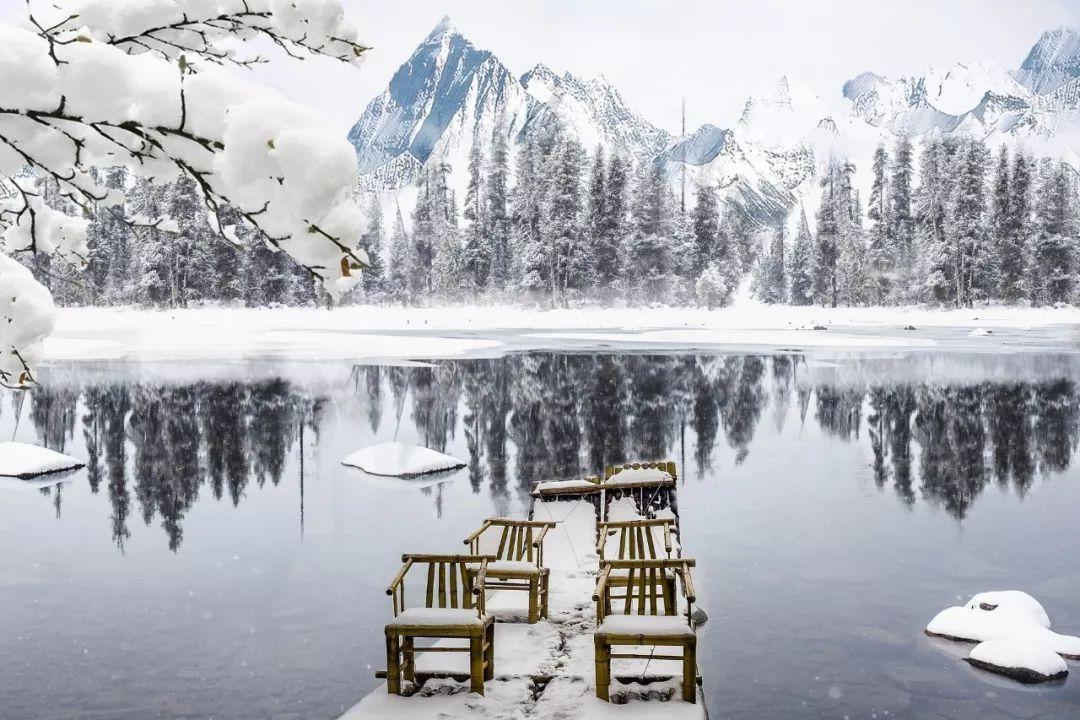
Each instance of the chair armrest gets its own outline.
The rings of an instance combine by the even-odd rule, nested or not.
[[[683,594],[689,603],[692,603],[696,601],[696,594],[690,570],[690,566],[684,563],[679,571],[682,578]]]
[[[663,526],[663,532],[664,546],[667,557],[670,558],[673,547],[671,533],[671,528],[670,523],[665,523]]]
[[[463,543],[467,545],[478,538],[491,526],[491,520],[485,520],[479,528],[464,539]]]
[[[549,530],[553,526],[549,525],[544,525],[540,530],[533,542],[533,548],[540,548]]]
[[[488,563],[488,559],[485,558],[480,561],[479,569],[474,576],[472,592],[477,598],[476,606],[479,617],[483,618],[486,613],[486,598],[484,589],[486,581],[486,576]]]
[[[605,564],[598,579],[593,595],[593,599],[596,604],[596,617],[598,626],[604,620],[607,601],[608,582],[611,571],[611,566]]]
[[[391,582],[386,591],[386,595],[392,595],[397,588],[403,581],[407,573],[412,566],[414,561],[412,559],[408,559],[403,564]]]
[[[604,559],[604,549],[607,541],[608,533],[607,529],[601,526],[600,531],[600,537],[596,547],[597,556],[602,560]]]

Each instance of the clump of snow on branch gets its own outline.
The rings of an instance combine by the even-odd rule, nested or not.
[[[47,207],[35,188],[38,180],[55,185],[58,195],[87,216],[95,204],[114,204],[119,198],[95,181],[91,168],[123,166],[161,182],[185,175],[194,180],[214,228],[232,237],[226,218],[253,226],[271,246],[294,257],[336,298],[356,284],[369,258],[358,246],[362,230],[361,214],[352,196],[357,171],[354,151],[345,139],[276,93],[238,80],[218,66],[264,63],[265,57],[241,55],[244,40],[267,38],[289,56],[321,55],[353,64],[365,51],[337,0],[83,0],[45,7],[40,17],[31,4],[24,27],[0,25],[0,177],[8,177],[0,202],[1,251],[11,257],[47,253],[74,265],[84,264],[87,221]],[[3,265],[4,312],[12,314],[0,333],[7,382],[26,382],[50,326],[51,297],[7,258]]]

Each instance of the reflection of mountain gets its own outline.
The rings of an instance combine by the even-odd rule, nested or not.
[[[374,433],[410,421],[422,443],[443,451],[460,436],[469,457],[468,480],[474,493],[487,488],[499,513],[526,499],[534,481],[583,474],[631,457],[691,459],[685,476],[709,474],[719,443],[728,445],[734,462],[753,472],[749,451],[767,408],[774,421],[765,425],[782,432],[789,413],[837,441],[869,444],[878,487],[890,485],[905,504],[927,501],[962,519],[988,484],[996,482],[1024,496],[1038,474],[1068,470],[1080,436],[1080,390],[1072,380],[933,382],[922,380],[852,384],[853,371],[832,380],[813,376],[800,356],[587,355],[536,353],[492,359],[441,363],[430,367],[358,367],[353,375],[354,393],[316,400],[283,381],[204,383],[188,385],[109,384],[35,389],[28,414],[41,442],[60,450],[80,429],[86,445],[88,483],[94,494],[104,485],[111,507],[111,535],[122,549],[134,511],[148,524],[157,518],[175,551],[182,542],[184,517],[208,488],[212,498],[239,504],[251,488],[281,482],[286,463],[305,427],[320,431],[326,403],[356,403]],[[61,487],[43,488],[60,513]]]

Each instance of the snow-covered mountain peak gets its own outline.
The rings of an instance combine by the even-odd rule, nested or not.
[[[923,77],[926,102],[939,111],[952,115],[960,115],[977,106],[989,92],[1004,97],[1026,98],[1030,95],[1029,91],[1016,81],[1008,71],[996,64],[981,62],[959,63],[946,68],[929,68]]]
[[[1036,93],[1050,93],[1074,78],[1080,77],[1080,29],[1073,27],[1063,27],[1044,32],[1023,61],[1016,75],[1019,82]]]

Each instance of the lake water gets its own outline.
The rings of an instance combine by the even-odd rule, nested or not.
[[[674,458],[681,469],[679,500],[686,554],[699,559],[695,580],[709,617],[699,653],[712,718],[1063,718],[1080,716],[1080,663],[1066,682],[1031,689],[974,670],[958,659],[968,647],[930,640],[921,631],[933,614],[982,590],[1024,588],[1042,601],[1059,631],[1080,633],[1080,462],[1080,355],[932,355],[808,357],[787,353],[774,355],[523,354],[488,360],[440,361],[432,366],[267,365],[77,365],[47,368],[44,386],[29,393],[0,392],[0,438],[38,442],[88,460],[88,467],[47,488],[0,489],[0,719],[333,718],[377,685],[372,672],[384,666],[382,628],[391,610],[384,590],[403,552],[452,550],[486,515],[525,513],[532,482],[598,471],[604,463],[637,458]],[[361,446],[394,438],[442,449],[469,461],[469,467],[436,485],[377,479],[340,465],[340,458]]]

